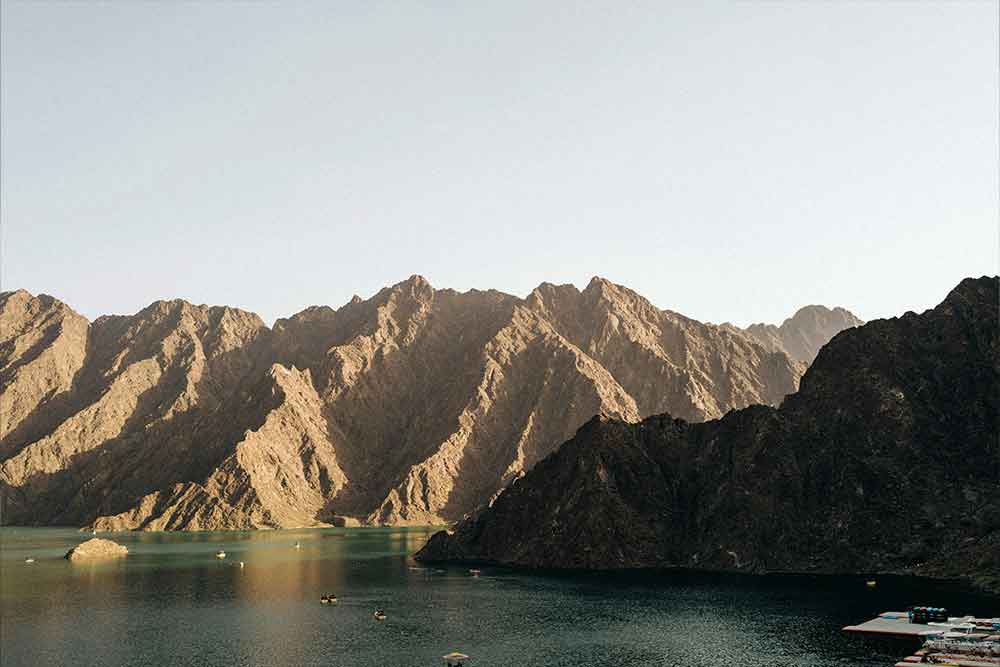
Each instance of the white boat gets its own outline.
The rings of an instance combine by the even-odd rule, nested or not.
[[[27,564],[31,564],[35,562],[35,559],[30,557],[27,557],[24,562]]]
[[[215,554],[217,559],[222,559],[226,558],[226,552],[222,550],[220,550]]]
[[[951,618],[948,623],[940,622],[932,622],[926,623],[929,627],[938,629],[947,634],[967,634],[976,630],[976,626],[972,622],[972,617],[967,617],[963,618]]]

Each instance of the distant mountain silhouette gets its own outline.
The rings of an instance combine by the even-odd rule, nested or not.
[[[811,305],[802,308],[779,326],[764,324],[753,324],[745,330],[770,350],[786,352],[792,358],[811,364],[820,348],[840,331],[860,325],[864,322],[843,308],[829,309],[823,306]]]

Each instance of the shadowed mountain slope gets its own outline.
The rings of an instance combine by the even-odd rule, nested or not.
[[[984,584],[1000,588],[1000,375],[997,278],[966,279],[937,307],[922,314],[875,321],[839,334],[821,350],[798,390],[779,407],[753,406],[701,424],[659,415],[632,424],[606,415],[593,418],[559,449],[510,486],[488,508],[462,522],[453,533],[436,533],[417,557],[423,560],[476,560],[532,567],[584,568],[687,567],[745,571],[900,572],[946,576],[972,576]]]

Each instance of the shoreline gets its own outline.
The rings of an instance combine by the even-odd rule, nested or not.
[[[844,578],[849,577],[868,578],[887,577],[895,579],[911,579],[963,587],[971,593],[1000,598],[1000,574],[990,574],[963,576],[945,576],[897,570],[871,571],[823,570],[822,571],[714,568],[695,568],[684,566],[647,566],[612,568],[536,567],[487,559],[434,559],[417,557],[426,544],[406,557],[427,565],[463,567],[495,567],[517,572],[538,574],[544,576],[593,575],[612,574],[618,576],[631,574],[642,575],[716,575],[759,578],[773,577],[802,578]],[[275,533],[300,531],[347,530],[356,531],[439,531],[448,527],[438,524],[421,525],[375,525],[341,526],[327,525],[290,528],[259,528],[240,530],[175,530],[157,531],[135,530],[97,531],[97,534],[112,535],[134,534],[139,535],[189,535]],[[71,526],[40,526],[4,525],[0,529],[57,530],[73,531],[83,534],[92,532],[83,527]]]
[[[319,525],[296,527],[288,527],[236,529],[175,530],[150,530],[134,529],[112,530],[96,530],[97,534],[105,534],[109,535],[120,534],[189,534],[193,535],[204,534],[239,533],[269,533],[316,530],[361,530],[415,529],[438,530],[447,529],[449,525],[443,524],[367,525],[352,526]],[[45,529],[75,531],[81,533],[92,533],[92,528],[67,525],[2,525],[0,529]]]
[[[950,586],[959,586],[974,594],[1000,599],[1000,577],[991,583],[980,581],[981,577],[952,577],[896,571],[810,571],[788,570],[742,570],[723,568],[695,568],[679,566],[661,566],[610,568],[534,567],[481,559],[434,560],[428,559],[414,559],[421,563],[429,565],[467,567],[487,567],[500,568],[516,572],[533,573],[546,576],[589,575],[599,576],[604,575],[626,576],[630,574],[641,575],[716,575],[746,578],[801,578],[824,579],[858,578],[864,580],[881,577],[894,581],[910,579]]]

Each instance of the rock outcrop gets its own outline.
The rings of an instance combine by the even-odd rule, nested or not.
[[[588,568],[677,567],[744,571],[891,572],[970,577],[984,584],[1000,581],[1000,359],[997,278],[966,279],[937,307],[922,314],[875,321],[839,334],[821,350],[798,390],[778,408],[755,406],[732,412],[718,420],[695,424],[663,414],[633,424],[607,416],[595,417],[555,452],[510,486],[488,508],[462,522],[453,533],[437,532],[416,558],[426,561],[449,560],[484,561],[530,567]]]
[[[66,559],[73,561],[83,561],[111,559],[124,557],[128,555],[128,548],[111,540],[98,538],[94,538],[84,542],[69,550],[65,556]]]
[[[461,518],[533,466],[598,411],[631,423],[663,411],[697,422],[757,403],[776,404],[796,389],[805,365],[740,330],[704,324],[656,307],[628,289],[596,277],[585,289],[543,284],[524,299],[494,291],[437,290],[416,275],[365,300],[356,297],[340,308],[313,307],[268,327],[254,314],[236,309],[160,300],[134,315],[101,317],[91,323],[57,300],[20,291],[0,295],[0,483],[7,522],[37,525],[92,525],[104,530],[203,530],[310,526],[352,520],[378,524],[441,523]]]

